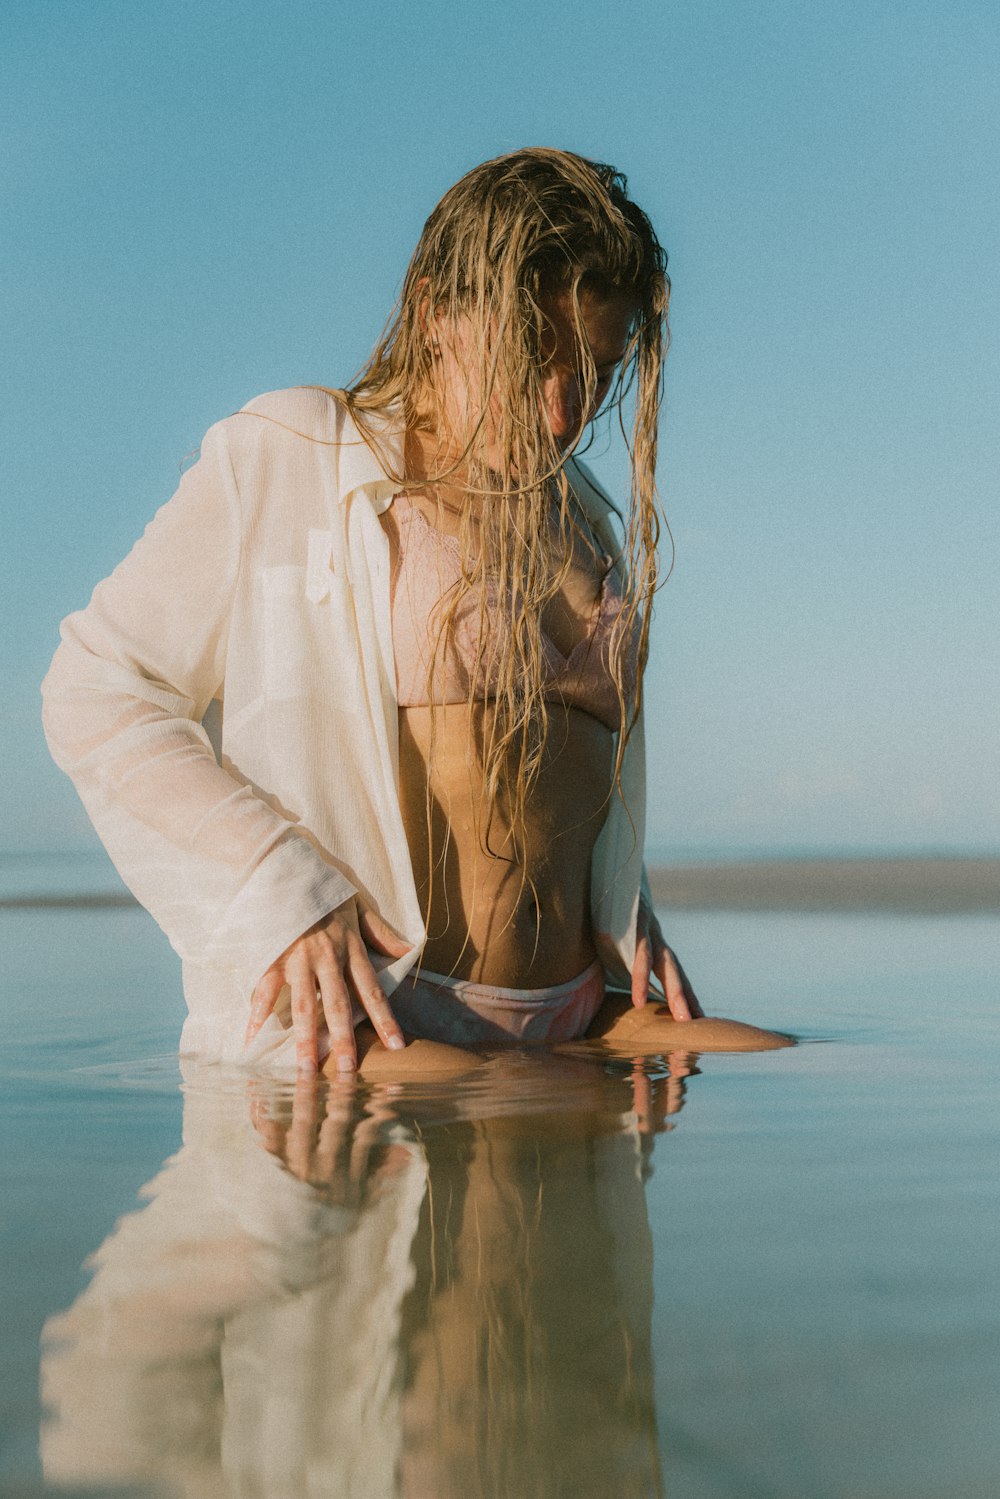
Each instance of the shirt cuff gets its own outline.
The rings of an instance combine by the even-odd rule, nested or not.
[[[204,961],[238,970],[247,998],[262,975],[296,938],[356,893],[356,887],[338,870],[327,863],[307,840],[295,833],[288,834],[271,849],[231,903],[209,943]]]

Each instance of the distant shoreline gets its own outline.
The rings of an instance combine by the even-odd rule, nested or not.
[[[130,908],[141,909],[138,901],[126,891],[110,892],[44,893],[0,896],[0,910],[64,909],[93,910],[120,908]]]
[[[924,914],[1000,914],[1000,858],[971,856],[899,856],[891,857],[807,857],[791,859],[747,859],[651,868],[650,881],[656,905],[672,909],[746,911],[878,912]],[[0,910],[98,910],[139,908],[128,891],[68,891],[0,895]]]
[[[745,911],[887,912],[922,914],[1000,914],[1000,858],[968,856],[901,856],[893,857],[805,857],[800,859],[727,861],[713,864],[658,867],[650,870],[650,883],[656,905],[670,908]]]

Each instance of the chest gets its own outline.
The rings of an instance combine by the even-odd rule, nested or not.
[[[463,570],[468,568],[456,519],[425,500],[400,495],[379,517],[390,546],[392,589],[394,599],[399,591],[419,604],[414,612],[429,614],[449,593],[462,587]],[[557,589],[543,604],[540,621],[541,633],[564,660],[591,636],[605,593],[611,558],[600,550],[595,540],[578,531],[571,536],[567,548],[553,535],[553,571],[557,560],[562,575]],[[490,589],[491,602],[496,605],[495,589]],[[568,551],[567,565],[562,565]]]

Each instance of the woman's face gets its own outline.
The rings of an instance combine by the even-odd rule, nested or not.
[[[606,398],[628,346],[636,308],[634,300],[626,294],[599,295],[584,287],[578,293],[582,332],[594,362],[597,383],[588,402],[585,374],[580,364],[571,292],[567,290],[551,294],[540,303],[547,320],[542,346],[540,418],[545,421],[559,449],[565,451],[573,447]],[[455,441],[461,441],[480,412],[478,354],[471,329],[455,323],[437,329],[435,358],[438,388],[442,398],[446,423]],[[487,431],[487,462],[497,470],[503,465]],[[490,405],[498,409],[501,397],[495,390]]]
[[[564,450],[573,444],[596,415],[608,394],[617,370],[625,354],[636,309],[633,299],[625,295],[599,296],[583,287],[578,296],[584,338],[594,362],[597,383],[588,403],[585,375],[579,364],[578,345],[571,294],[568,290],[549,297],[542,305],[549,324],[543,344],[542,401],[544,415],[558,446]]]

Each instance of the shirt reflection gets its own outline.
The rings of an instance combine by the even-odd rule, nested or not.
[[[89,1263],[92,1281],[68,1311],[50,1319],[43,1332],[41,1458],[48,1483],[151,1485],[194,1498],[220,1494],[400,1499],[662,1494],[650,1344],[652,1249],[642,1185],[653,1134],[679,1106],[691,1059],[674,1059],[673,1082],[642,1072],[612,1075],[589,1059],[519,1056],[489,1062],[465,1088],[371,1087],[355,1082],[229,1082],[193,1073],[186,1080],[182,1147],[143,1190],[144,1207],[122,1219]]]

